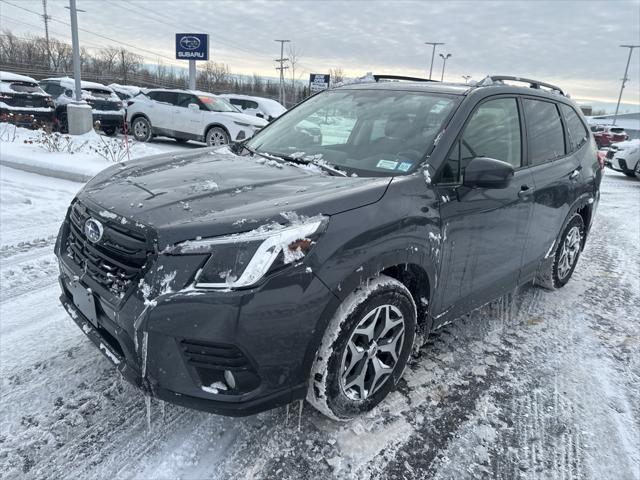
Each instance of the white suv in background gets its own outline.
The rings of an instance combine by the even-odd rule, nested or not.
[[[630,177],[635,177],[640,166],[640,139],[634,139],[615,143],[610,146],[608,150],[606,164],[613,170],[621,172]]]
[[[243,113],[263,118],[269,122],[277,118],[285,112],[286,108],[276,101],[268,98],[259,97],[236,94],[222,94],[218,96],[225,98],[233,105],[240,109]]]
[[[249,138],[269,122],[262,119],[243,114],[224,99],[205,92],[186,90],[155,89],[135,97],[127,102],[127,121],[136,140],[144,142],[151,140],[155,135],[171,137],[180,142],[191,140],[206,142],[210,146],[223,145],[235,141],[240,141]]]

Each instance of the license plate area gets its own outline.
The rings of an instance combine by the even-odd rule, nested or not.
[[[78,309],[91,323],[96,328],[98,328],[98,322],[94,295],[91,290],[83,286],[78,282],[74,280],[70,280],[68,283],[69,290],[73,298],[73,302]]]

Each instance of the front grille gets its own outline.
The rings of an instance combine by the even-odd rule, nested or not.
[[[220,370],[243,371],[247,370],[251,368],[248,360],[240,350],[236,346],[231,345],[191,340],[181,340],[181,345],[183,352],[188,364],[194,367],[212,370]]]
[[[103,224],[104,232],[101,240],[96,243],[91,243],[84,234],[84,223],[92,216],[84,206],[77,202],[71,208],[69,219],[69,227],[67,239],[67,253],[71,259],[95,281],[115,295],[122,296],[136,281],[147,260],[148,254],[146,238],[140,233],[128,231],[110,224]]]

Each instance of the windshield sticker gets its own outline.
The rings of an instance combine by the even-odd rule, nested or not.
[[[396,168],[401,171],[406,172],[412,167],[412,163],[410,162],[403,162]]]
[[[395,170],[398,165],[398,162],[394,161],[386,160],[379,160],[379,161],[376,166],[378,168],[388,169],[391,170]]]

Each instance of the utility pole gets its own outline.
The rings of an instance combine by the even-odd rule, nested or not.
[[[429,75],[429,80],[433,79],[432,78],[432,73],[434,60],[436,47],[438,45],[443,45],[446,43],[438,42],[423,42],[427,45],[432,45],[433,47],[431,61]]]
[[[43,14],[42,16],[44,21],[45,35],[47,51],[49,58],[49,64],[51,65],[52,62],[50,45],[49,28],[48,22],[51,17],[47,14],[47,0],[42,0],[43,10]]]
[[[285,104],[284,75],[284,70],[289,68],[288,66],[284,66],[284,62],[288,61],[288,58],[283,58],[284,52],[284,44],[290,42],[290,40],[274,40],[281,43],[281,53],[280,58],[275,60],[277,62],[281,65],[275,69],[280,71],[280,75],[279,102],[283,105]]]
[[[440,54],[440,56],[443,60],[443,64],[441,78],[441,82],[443,82],[445,68],[447,59],[451,57],[452,55],[449,53],[447,53],[446,56],[444,54]]]
[[[465,80],[465,84],[468,84],[469,79],[473,78],[472,77],[471,75],[462,75],[462,78],[466,79]]]
[[[617,118],[624,88],[627,81],[629,80],[627,76],[629,66],[631,58],[634,48],[640,48],[640,45],[620,45],[620,47],[625,48],[629,48],[629,53],[624,74],[615,112],[613,120],[612,125],[616,125]]]
[[[77,16],[77,11],[84,12],[83,10],[77,10],[76,5],[76,0],[69,0],[69,5],[72,35],[73,64],[75,87],[75,100],[67,105],[67,118],[69,133],[73,135],[84,134],[91,130],[92,126],[92,108],[82,99],[81,78],[80,53]]]

